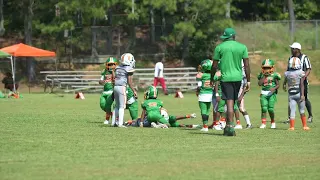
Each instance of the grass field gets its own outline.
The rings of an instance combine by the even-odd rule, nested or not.
[[[23,179],[31,180],[44,179],[175,179],[282,179],[319,179],[320,173],[320,133],[319,129],[320,105],[320,87],[312,86],[310,95],[312,102],[314,114],[314,123],[310,125],[311,131],[306,132],[302,130],[299,118],[296,123],[296,131],[288,131],[288,126],[279,122],[286,119],[287,115],[286,93],[280,91],[276,108],[277,129],[271,130],[269,121],[267,130],[257,128],[260,124],[259,90],[255,87],[246,97],[246,105],[255,128],[250,130],[237,130],[237,137],[223,137],[221,131],[210,130],[209,133],[202,133],[198,130],[174,129],[131,128],[125,129],[114,128],[102,125],[104,114],[99,108],[99,94],[85,94],[86,100],[75,100],[73,95],[67,95],[60,97],[53,94],[25,94],[23,99],[0,99],[0,180]],[[186,123],[201,124],[196,95],[189,93],[182,99],[175,99],[171,96],[160,96],[170,114],[179,115],[196,112],[199,117],[185,121]],[[126,111],[125,120],[129,117]],[[140,95],[140,100],[144,96]],[[241,116],[244,127],[244,121]]]

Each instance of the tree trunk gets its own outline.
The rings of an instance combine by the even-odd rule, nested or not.
[[[106,40],[106,45],[107,53],[111,55],[115,54],[113,52],[112,45],[113,47],[113,34],[112,19],[112,10],[110,7],[108,10],[108,21],[107,26],[108,24],[108,30]]]
[[[230,16],[230,12],[231,4],[231,0],[227,2],[226,5],[226,15],[225,13],[226,18],[228,18],[229,20]]]
[[[294,39],[295,23],[294,5],[293,0],[288,0],[288,5],[289,13],[290,21],[289,25],[290,33],[291,43]]]
[[[150,39],[152,44],[156,43],[155,42],[155,29],[154,14],[154,10],[152,6],[150,4],[149,8],[150,24]]]
[[[182,56],[180,64],[183,66],[184,66],[184,63],[187,57],[188,57],[189,51],[189,37],[186,35],[184,35],[183,39]],[[188,18],[187,15],[188,15],[185,11],[184,20],[186,22],[188,22]],[[188,7],[188,2],[185,2],[184,4],[184,8],[187,9]]]
[[[3,10],[3,0],[0,0],[0,36],[4,35],[5,31],[4,25]]]
[[[165,32],[166,26],[165,11],[165,7],[162,7],[161,10],[161,34],[162,36],[166,36],[166,30]]]
[[[32,45],[32,28],[33,10],[34,0],[28,0],[26,6],[25,4],[24,22],[24,28],[25,44],[30,45]],[[36,75],[35,72],[35,62],[33,58],[27,58],[27,69],[28,79],[29,83],[35,80]]]
[[[97,28],[95,27],[90,29],[92,30],[92,52],[91,56],[93,57],[97,57],[98,56],[97,47]],[[92,22],[92,26],[95,26],[96,24],[96,17],[94,17]]]

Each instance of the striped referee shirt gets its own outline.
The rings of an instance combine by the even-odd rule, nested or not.
[[[301,54],[297,57],[301,60],[302,67],[301,65],[301,71],[302,69],[305,73],[308,69],[311,69],[311,64],[309,58],[308,59],[307,55],[303,54]],[[294,56],[290,56],[288,62],[287,72],[288,70],[289,72],[289,63],[290,59]],[[307,77],[306,76],[305,81],[307,84],[308,82]]]

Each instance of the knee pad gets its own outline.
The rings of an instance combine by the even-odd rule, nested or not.
[[[268,109],[267,107],[261,107],[261,109],[262,113],[266,113]]]
[[[268,112],[270,113],[274,113],[274,108],[272,107],[273,108],[268,108]]]
[[[202,120],[207,121],[208,121],[209,116],[205,114],[202,114]]]

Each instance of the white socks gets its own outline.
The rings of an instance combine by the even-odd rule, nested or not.
[[[250,125],[251,125],[251,123],[249,115],[247,114],[248,115],[244,115],[244,118],[247,124]]]
[[[119,108],[118,112],[119,118],[118,119],[120,127],[122,124],[123,126],[124,112],[124,108]]]

